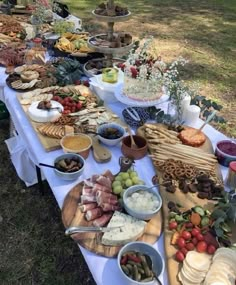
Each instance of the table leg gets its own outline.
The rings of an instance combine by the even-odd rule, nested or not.
[[[41,171],[39,167],[36,165],[36,171],[38,183],[39,190],[42,195],[43,195],[45,194],[44,187],[42,179]]]

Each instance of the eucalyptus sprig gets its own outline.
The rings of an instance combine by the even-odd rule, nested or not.
[[[214,208],[214,209],[211,214],[211,218],[213,219],[212,227],[215,232],[217,236],[225,241],[229,242],[229,234],[231,233],[231,229],[229,225],[230,224],[235,224],[236,222],[236,191],[235,190],[228,192],[224,192],[222,193],[222,197],[217,199],[218,201]]]

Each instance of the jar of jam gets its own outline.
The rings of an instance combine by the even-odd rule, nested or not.
[[[43,47],[42,46],[42,39],[40,38],[35,38],[33,39],[34,47],[39,48]]]
[[[226,187],[227,185],[230,189],[231,190],[236,189],[236,161],[231,161],[233,162],[230,162],[227,176],[226,181]]]

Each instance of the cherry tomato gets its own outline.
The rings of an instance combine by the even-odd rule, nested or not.
[[[189,240],[191,237],[191,233],[188,231],[183,231],[181,235],[181,237],[185,239],[185,240]]]
[[[216,249],[217,248],[213,245],[208,245],[207,250],[208,254],[212,254],[211,255],[215,253]]]
[[[188,249],[184,247],[179,250],[184,254],[185,257],[188,251]]]
[[[196,235],[197,240],[199,241],[203,241],[204,240],[204,236],[200,233]]]
[[[196,247],[196,245],[198,242],[198,241],[196,237],[193,237],[191,241],[192,241],[192,242]]]
[[[181,248],[185,247],[186,243],[184,238],[180,237],[177,241],[177,244],[179,248]]]
[[[76,106],[79,111],[82,107],[82,103],[80,102],[78,102]]]
[[[180,251],[180,250],[176,252],[175,256],[177,261],[182,262],[183,261],[185,257],[183,253]]]
[[[197,251],[201,253],[206,252],[207,248],[207,243],[204,241],[199,241],[197,245],[196,246]]]
[[[176,229],[178,225],[176,221],[173,221],[169,223],[169,229],[171,230]]]
[[[195,246],[192,242],[190,242],[186,244],[186,248],[189,252],[190,251],[194,250]]]
[[[198,236],[196,235],[200,233],[200,230],[196,228],[193,228],[191,232],[191,235],[194,237]]]

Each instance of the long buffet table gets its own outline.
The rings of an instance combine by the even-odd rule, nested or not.
[[[18,134],[27,150],[30,159],[38,166],[40,162],[45,163],[52,164],[55,158],[63,152],[61,149],[56,151],[46,152],[40,142],[19,102],[16,97],[16,92],[7,87],[5,83],[6,74],[4,68],[0,68],[0,85],[2,88],[2,92],[0,92],[0,98],[6,105],[10,113],[13,122]],[[54,171],[48,168],[41,168],[42,173],[48,182],[51,188],[60,208],[62,207],[64,199],[68,192],[79,182],[89,177],[93,174],[97,174],[109,169],[114,173],[119,172],[119,166],[118,159],[122,154],[119,147],[111,147],[112,155],[111,161],[107,163],[101,164],[95,162],[91,153],[86,161],[85,170],[82,176],[77,180],[72,182],[68,181],[64,181],[55,176]],[[121,285],[121,280],[115,258],[108,258],[97,255],[81,247],[79,247],[94,278],[95,282],[99,285],[110,285],[112,280],[112,285]],[[147,185],[152,185],[151,179],[155,173],[155,171],[149,156],[135,162],[135,167],[141,179],[145,181]],[[215,129],[208,125],[203,130],[205,134],[209,137],[214,147],[218,141],[226,138],[227,137]],[[119,115],[126,106],[118,102],[108,105],[111,110]],[[163,233],[154,246],[164,257]],[[166,269],[160,279],[164,285],[168,284]],[[221,167],[222,172],[224,179],[227,173],[227,168]],[[199,119],[193,127],[199,127],[203,122]]]

